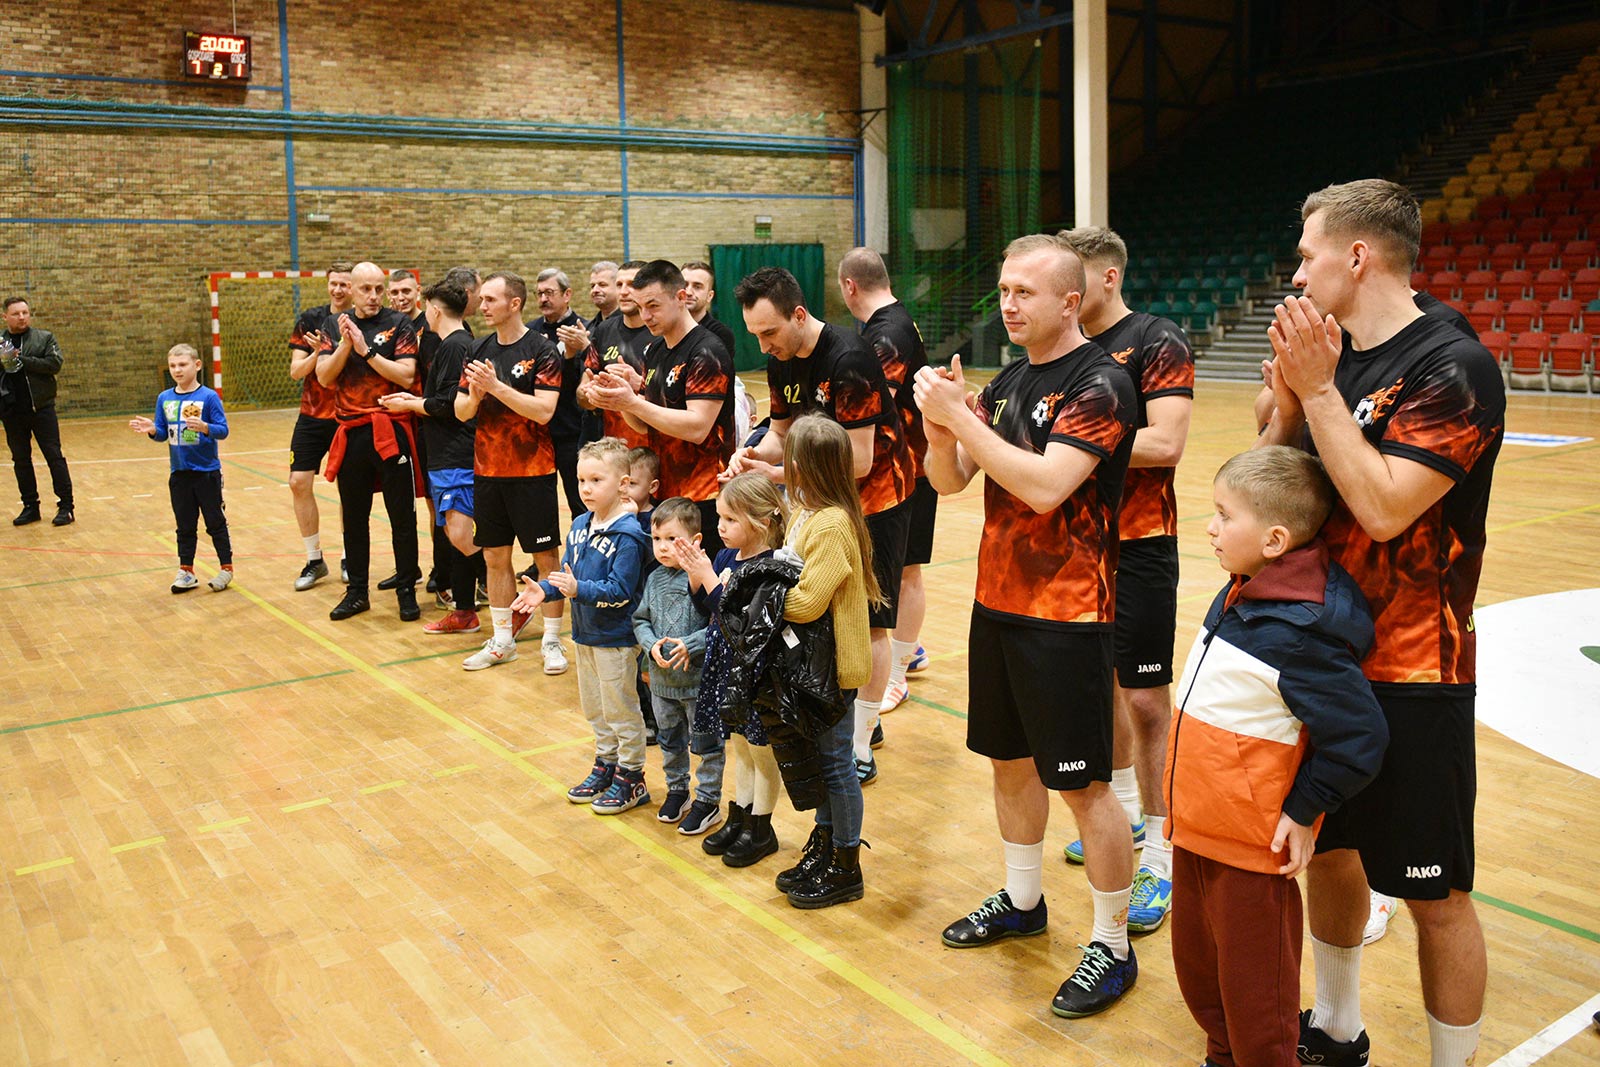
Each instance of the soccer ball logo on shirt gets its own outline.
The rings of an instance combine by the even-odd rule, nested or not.
[[[831,394],[831,381],[821,381],[817,386],[815,393],[815,399],[817,404],[825,407],[829,402]]]
[[[1040,398],[1031,414],[1031,418],[1037,426],[1044,427],[1054,416],[1056,407],[1063,397],[1065,393],[1058,392],[1048,394]]]
[[[513,377],[520,378],[526,375],[533,367],[534,361],[530,359],[518,363],[513,367],[512,372]]]
[[[1403,377],[1391,385],[1374,391],[1358,402],[1352,414],[1358,425],[1364,428],[1370,426],[1385,414],[1394,403],[1404,383]]]
[[[671,368],[668,372],[665,379],[665,388],[671,388],[677,383],[684,365],[680,363]]]

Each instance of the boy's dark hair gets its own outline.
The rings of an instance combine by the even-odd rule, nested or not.
[[[8,310],[12,306],[19,303],[28,304],[29,302],[24,296],[9,296],[4,299],[3,306],[3,310]]]
[[[1256,517],[1267,524],[1284,526],[1289,530],[1293,547],[1299,547],[1315,537],[1331,513],[1336,497],[1335,490],[1320,460],[1303,450],[1287,446],[1267,446],[1233,456],[1219,470],[1214,480],[1241,494]]]
[[[671,296],[685,288],[685,281],[681,272],[677,265],[667,260],[659,259],[647,262],[639,268],[632,284],[634,290],[638,291],[657,284],[661,285]]]
[[[446,279],[428,286],[421,294],[424,301],[436,301],[457,318],[464,316],[468,302],[468,295],[462,287]]]
[[[652,449],[642,446],[631,449],[628,455],[628,462],[630,470],[634,467],[642,464],[648,467],[652,479],[658,479],[660,474],[660,462],[659,457]]]
[[[805,305],[803,290],[795,276],[784,268],[774,267],[763,267],[746,276],[735,288],[735,297],[742,309],[750,309],[761,299],[767,299],[782,317],[789,318],[797,308]]]
[[[692,536],[701,532],[701,514],[697,504],[685,497],[680,496],[667,499],[657,504],[651,515],[652,527],[658,527],[668,522],[675,521],[681,524],[687,533]]]

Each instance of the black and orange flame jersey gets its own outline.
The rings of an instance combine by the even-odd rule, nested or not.
[[[646,349],[644,397],[653,404],[673,410],[686,410],[689,400],[712,400],[720,404],[716,420],[704,441],[694,443],[651,428],[648,445],[656,452],[660,466],[661,498],[681,495],[699,503],[717,497],[719,472],[725,468],[736,446],[733,399],[733,359],[715,334],[698,323],[672,348],[660,337]]]
[[[352,350],[334,384],[336,416],[342,421],[358,420],[382,410],[377,398],[405,389],[380,375],[370,366],[369,357],[381,357],[391,360],[417,360],[418,340],[410,318],[386,306],[369,318],[359,318],[352,312],[346,312],[363,335],[368,345],[368,358],[361,357]],[[329,315],[325,321],[327,335],[334,345],[338,345],[338,316]]]
[[[876,310],[864,324],[862,335],[876,352],[900,413],[904,437],[912,458],[914,478],[923,476],[923,458],[927,450],[926,436],[913,394],[914,376],[927,362],[925,347],[918,328],[909,312],[902,303],[896,301]]]
[[[544,476],[555,472],[554,446],[547,425],[538,423],[515,411],[491,395],[485,395],[477,409],[474,448],[474,471],[477,476],[499,478]],[[501,344],[495,332],[476,341],[468,362],[487,361],[493,365],[497,378],[519,392],[532,396],[537,391],[560,392],[563,367],[559,350],[538,331],[530,330],[512,344]],[[464,372],[459,385],[460,394],[469,392]]]

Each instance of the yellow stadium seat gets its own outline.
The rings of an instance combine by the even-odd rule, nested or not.
[[[1562,107],[1562,102],[1566,88],[1558,85],[1557,89],[1544,93],[1535,103],[1534,110],[1541,113]]]
[[[1516,196],[1526,192],[1532,187],[1535,175],[1532,171],[1523,171],[1504,175],[1502,182],[1502,192],[1509,196]]]
[[[1571,120],[1571,113],[1564,108],[1542,112],[1540,116],[1540,125],[1547,129],[1556,129],[1569,124]]]
[[[1495,170],[1502,173],[1524,169],[1524,164],[1526,157],[1526,153],[1518,151],[1507,151],[1500,154],[1495,163]]]
[[[1551,135],[1547,143],[1549,148],[1559,150],[1573,146],[1578,140],[1578,129],[1572,126],[1565,126],[1551,131]]]
[[[1527,162],[1527,167],[1530,171],[1537,172],[1549,169],[1553,165],[1559,151],[1550,147],[1528,153]]]
[[[1541,128],[1516,134],[1518,138],[1517,145],[1518,149],[1525,152],[1544,147],[1549,132]]]
[[[1484,153],[1471,158],[1465,168],[1467,174],[1476,177],[1491,172],[1493,168],[1493,159]]]
[[[1481,198],[1495,195],[1500,192],[1503,175],[1496,173],[1489,174],[1475,177],[1469,189],[1469,195],[1476,198]]]
[[[1464,196],[1471,184],[1471,178],[1464,175],[1457,175],[1448,180],[1441,191],[1443,197],[1447,200],[1452,200]]]
[[[1600,106],[1592,104],[1572,110],[1572,121],[1574,125],[1580,128],[1586,127],[1600,123]]]
[[[1589,162],[1592,147],[1587,145],[1579,145],[1563,150],[1555,164],[1564,170],[1570,170],[1585,166]]]
[[[1464,197],[1451,199],[1446,210],[1446,218],[1452,222],[1463,222],[1473,218],[1479,200],[1475,197]]]
[[[1512,150],[1517,147],[1517,139],[1518,135],[1513,132],[1505,132],[1496,136],[1491,143],[1490,150],[1496,153],[1502,153]]]
[[[1520,132],[1539,128],[1540,124],[1538,114],[1533,112],[1525,112],[1517,117],[1513,124],[1512,129]]]
[[[1447,202],[1443,199],[1435,198],[1424,200],[1421,205],[1421,220],[1424,224],[1445,221]]]

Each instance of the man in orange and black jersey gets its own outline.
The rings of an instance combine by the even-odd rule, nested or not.
[[[897,405],[876,353],[861,337],[812,315],[804,304],[803,293],[795,276],[781,268],[762,268],[743,279],[735,290],[747,327],[768,357],[770,431],[757,445],[736,451],[727,474],[756,469],[779,482],[786,430],[796,416],[820,411],[846,429],[851,439],[863,513],[873,542],[873,564],[886,604],[869,609],[873,657],[872,679],[859,692],[855,705],[854,745],[858,776],[865,785],[878,775],[871,747],[891,666],[891,633],[897,622],[897,606],[911,514],[909,503],[916,476]]]
[[[540,316],[527,322],[528,327],[539,332],[556,347],[561,358],[562,378],[560,397],[548,428],[555,450],[556,466],[570,513],[574,517],[587,511],[578,493],[576,469],[578,452],[582,442],[583,411],[577,404],[576,391],[582,375],[582,353],[573,337],[573,328],[582,328],[584,322],[571,307],[572,291],[568,274],[556,268],[547,268],[538,273],[535,284],[535,292]]]
[[[694,321],[711,331],[723,344],[731,359],[735,351],[735,335],[732,328],[718,319],[710,309],[715,295],[715,280],[711,265],[702,261],[690,261],[683,264],[681,268],[688,297],[688,310]]]
[[[637,269],[631,288],[643,322],[655,338],[644,354],[645,370],[642,377],[624,361],[613,362],[591,382],[589,396],[597,408],[622,414],[636,430],[649,433],[649,447],[656,452],[660,465],[660,498],[683,496],[695,502],[702,513],[702,546],[710,556],[723,547],[716,533],[716,500],[719,474],[734,450],[733,377],[732,358],[719,340],[690,316],[683,275],[671,261],[654,260]]]
[[[1367,887],[1405,900],[1417,926],[1421,980],[1434,1066],[1469,1064],[1476,1049],[1487,974],[1485,942],[1473,906],[1475,770],[1474,741],[1475,645],[1473,603],[1485,550],[1488,497],[1504,428],[1505,390],[1494,356],[1448,321],[1420,311],[1408,286],[1421,232],[1419,204],[1406,188],[1377,178],[1327,187],[1306,199],[1295,284],[1304,293],[1281,304],[1269,332],[1275,359],[1262,367],[1276,403],[1260,439],[1263,444],[1297,444],[1319,454],[1341,498],[1323,532],[1333,558],[1354,577],[1371,604],[1376,644],[1362,665],[1389,723],[1391,741],[1377,779],[1324,823],[1309,872],[1308,908],[1317,978],[1316,1007],[1302,1016],[1301,1061],[1365,1065],[1369,1048],[1359,1011],[1359,960],[1368,907]]]
[[[420,300],[420,285],[415,275],[410,270],[393,270],[388,277],[388,306],[408,317],[419,337],[427,327],[426,316]]]
[[[328,320],[337,344],[319,353],[315,373],[321,385],[333,390],[337,430],[329,451],[327,477],[338,484],[349,582],[344,597],[329,615],[339,621],[369,609],[370,517],[375,485],[380,484],[391,527],[399,614],[404,622],[420,618],[414,587],[418,577],[418,550],[413,499],[427,490],[416,457],[414,420],[408,412],[388,412],[379,400],[396,386],[410,391],[416,379],[417,337],[407,316],[382,306],[386,279],[383,271],[371,262],[358,263],[351,271],[352,309]]]
[[[1112,633],[1117,557],[1117,511],[1134,435],[1135,393],[1127,373],[1102,349],[1083,337],[1076,319],[1086,278],[1078,258],[1057,236],[1038,234],[1017,239],[1007,248],[999,279],[1001,316],[1010,340],[1026,349],[1027,359],[1010,363],[973,399],[958,367],[921,369],[914,388],[928,437],[927,476],[940,493],[957,493],[984,473],[984,518],[969,647],[968,748],[991,759],[996,811],[1006,862],[1006,886],[942,932],[945,945],[963,949],[1045,932],[1047,918],[1041,873],[1051,789],[1061,792],[1080,828],[1093,903],[1093,931],[1079,966],[1051,1002],[1055,1014],[1074,1018],[1106,1009],[1134,985],[1138,971],[1125,924],[1133,877],[1133,846],[1128,822],[1111,789],[1113,677]]]
[[[314,479],[337,431],[333,392],[321,384],[315,372],[320,351],[332,349],[339,341],[337,326],[328,321],[351,308],[351,263],[341,261],[331,264],[327,272],[328,303],[303,310],[297,318],[290,339],[290,377],[302,381],[302,395],[290,447],[290,488],[297,524],[308,558],[294,585],[296,591],[308,590],[329,573],[320,544],[320,517],[314,494]]]
[[[578,403],[586,409],[596,409],[588,391],[597,376],[605,373],[607,367],[621,362],[642,380],[646,369],[645,354],[653,338],[641,315],[633,289],[633,281],[644,261],[629,261],[614,270],[617,314],[610,315],[587,329],[573,334],[575,342],[583,351],[584,372],[577,391]],[[612,436],[624,440],[631,448],[649,445],[649,433],[633,428],[619,411],[597,411],[600,422],[600,432],[594,436]]]
[[[484,550],[493,632],[480,651],[465,659],[463,667],[473,672],[517,659],[512,602],[517,594],[511,547],[515,541],[532,554],[537,573],[548,574],[559,569],[560,526],[556,479],[556,453],[549,429],[561,388],[561,357],[554,344],[521,321],[528,290],[523,279],[511,272],[497,272],[482,280],[479,308],[492,332],[475,342],[454,402],[458,420],[477,419],[474,440],[474,543]],[[561,674],[568,668],[559,636],[562,604],[543,604],[544,631],[541,643],[545,674]]]
[[[908,698],[907,671],[918,657],[926,665],[926,654],[920,651],[920,630],[927,607],[921,567],[930,562],[937,509],[937,495],[927,480],[923,467],[926,440],[913,394],[915,373],[928,363],[920,331],[905,306],[895,298],[882,257],[873,249],[861,247],[846,253],[839,266],[838,282],[843,300],[854,318],[863,323],[862,336],[875,350],[901,416],[904,435],[911,457],[915,481],[910,497],[907,544],[897,601],[897,619],[891,638],[890,672],[879,711],[890,712]]]
[[[1184,332],[1168,319],[1128,309],[1121,294],[1128,256],[1126,245],[1114,231],[1100,227],[1080,227],[1059,235],[1083,262],[1088,279],[1079,320],[1084,333],[1128,370],[1137,394],[1136,431],[1119,513],[1119,554],[1114,637],[1117,684],[1112,786],[1143,846],[1129,916],[1129,931],[1144,934],[1160,927],[1171,905],[1171,850],[1164,833],[1167,810],[1161,785],[1172,711],[1171,691],[1179,571],[1174,476],[1185,446],[1193,403],[1195,359]],[[1067,845],[1067,860],[1081,863],[1081,849]]]

